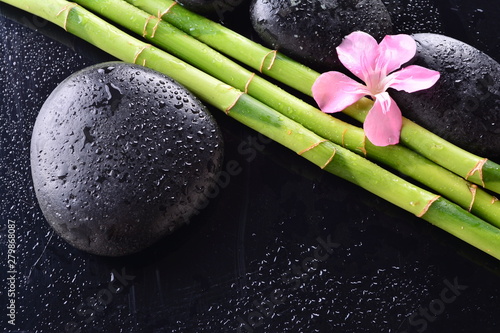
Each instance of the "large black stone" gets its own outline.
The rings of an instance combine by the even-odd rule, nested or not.
[[[471,152],[500,162],[500,64],[485,54],[471,46],[452,38],[437,34],[424,33],[412,35],[417,43],[417,54],[409,63],[440,71],[441,76],[437,83],[429,89],[409,94],[404,92],[390,91],[405,116],[445,139]]]
[[[251,16],[253,27],[265,43],[291,57],[320,71],[343,69],[337,55],[336,48],[342,41],[345,36],[357,30],[369,33],[379,41],[386,35],[392,33],[392,23],[387,9],[380,0],[254,0],[251,5]]]
[[[191,11],[195,12],[217,21],[224,21],[227,17],[232,15],[232,12],[236,10],[250,0],[178,0],[177,2],[183,6]]]
[[[42,107],[35,124],[31,144],[31,161],[34,186],[40,206],[48,222],[61,237],[77,248],[94,254],[110,256],[125,255],[143,250],[180,226],[207,203],[205,193],[213,183],[222,161],[222,139],[215,121],[202,104],[181,86],[164,75],[140,66],[116,62],[96,65],[75,73],[61,83],[52,93]]]

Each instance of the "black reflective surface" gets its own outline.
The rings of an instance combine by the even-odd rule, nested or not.
[[[145,252],[128,257],[111,259],[86,254],[71,247],[53,233],[41,214],[33,193],[29,165],[29,143],[34,120],[43,102],[58,83],[76,70],[111,58],[38,18],[0,5],[1,63],[0,67],[1,191],[0,327],[6,332],[428,332],[498,332],[500,303],[499,266],[497,261],[423,221],[387,203],[347,182],[325,173],[289,151],[214,111],[224,134],[226,150],[224,167],[237,165],[238,173],[221,178],[218,195],[189,225]],[[463,39],[499,60],[498,23],[491,14],[500,11],[495,1],[416,1],[404,1],[415,8],[432,7],[430,13],[443,20],[430,27],[456,37],[457,32],[464,31]],[[241,11],[226,11],[227,24],[246,22]],[[8,256],[9,233],[15,244],[14,262]],[[405,20],[408,29],[421,23]],[[11,300],[15,300],[13,312],[9,308]],[[248,34],[248,25],[239,27]],[[399,9],[400,14],[412,11]]]

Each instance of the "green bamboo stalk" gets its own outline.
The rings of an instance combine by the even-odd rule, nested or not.
[[[221,25],[192,12],[170,0],[125,0],[151,14],[156,15],[194,37],[217,50],[244,63],[254,69],[259,70],[269,76],[311,97],[311,86],[320,74],[304,66],[281,54],[252,41]],[[401,135],[401,142],[429,159],[474,183],[500,194],[500,165],[484,158],[477,156],[455,146],[405,118],[404,120]],[[366,98],[345,110],[346,114],[361,122],[365,119],[369,103]],[[365,112],[353,112],[361,110]]]
[[[500,202],[487,192],[472,186],[472,184],[414,152],[400,145],[388,147],[377,147],[366,141],[364,133],[360,128],[339,120],[324,113],[250,71],[219,53],[208,46],[171,25],[122,0],[75,0],[82,6],[144,37],[159,47],[230,85],[258,99],[284,115],[300,123],[322,137],[391,167],[416,180],[496,226],[500,228]],[[109,8],[121,8],[111,12]]]
[[[317,165],[332,173],[352,182],[456,236],[500,260],[500,229],[489,224],[456,205],[428,191],[422,189],[398,177],[358,155],[321,137],[266,105],[228,85],[164,52],[125,33],[76,4],[61,0],[47,0],[42,3],[38,0],[3,0],[1,1],[42,17],[62,27],[66,30],[124,61],[143,64],[170,76],[199,96],[204,101],[211,104],[243,124],[258,131],[297,153]]]

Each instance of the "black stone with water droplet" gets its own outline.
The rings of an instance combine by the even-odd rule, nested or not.
[[[116,62],[89,67],[70,76],[55,89],[44,104],[37,118],[32,136],[31,151],[32,174],[38,202],[47,220],[61,237],[77,248],[95,254],[110,256],[126,255],[142,250],[182,225],[206,203],[205,193],[196,189],[209,189],[220,169],[222,158],[222,140],[217,124],[201,103],[182,87],[164,75],[140,66]]]
[[[405,116],[445,139],[471,152],[496,161],[500,161],[500,64],[485,54],[471,46],[452,38],[437,34],[424,33],[412,35],[417,42],[417,54],[410,63],[439,71],[441,76],[437,83],[429,89],[413,93],[390,91]]]
[[[393,33],[397,34],[401,33],[408,34],[429,32],[434,33],[443,33],[443,23],[441,17],[443,15],[440,11],[438,1],[432,0],[383,0],[384,4],[389,12],[393,26]]]
[[[184,6],[188,9],[197,13],[204,14],[213,15],[217,15],[221,18],[223,18],[224,14],[233,10],[247,0],[179,0],[178,3]]]
[[[352,32],[358,30],[365,31],[380,40],[386,35],[392,33],[392,23],[387,9],[380,0],[253,0],[251,7],[251,16],[253,27],[262,39],[271,47],[278,50],[295,59],[320,71],[337,69],[343,69],[337,57],[336,47],[341,43],[343,38]]]

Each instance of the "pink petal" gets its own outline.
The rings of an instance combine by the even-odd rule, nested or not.
[[[340,60],[345,67],[363,81],[366,82],[366,73],[372,71],[375,65],[375,62],[378,56],[378,43],[373,37],[366,33],[360,31],[356,31],[346,36],[340,45],[336,49]]]
[[[343,110],[360,99],[362,97],[369,94],[366,87],[341,73],[332,71],[321,74],[312,86],[312,94],[320,109],[324,112],[329,113],[338,112]]]
[[[422,67],[421,66],[411,65],[389,75],[389,86],[397,90],[402,90],[410,93],[421,90],[430,88],[432,86],[436,83],[440,76],[439,72]]]
[[[400,110],[395,101],[391,98],[387,92],[375,95],[375,101],[374,105],[366,117],[364,124],[364,128],[366,136],[370,142],[377,146],[384,146],[396,144],[399,142],[400,133],[402,125],[402,115]]]
[[[386,75],[401,67],[405,63],[412,59],[416,52],[416,42],[411,36],[403,34],[397,35],[386,35],[379,45],[378,52],[379,56],[377,68],[382,68],[386,71],[382,74]]]

